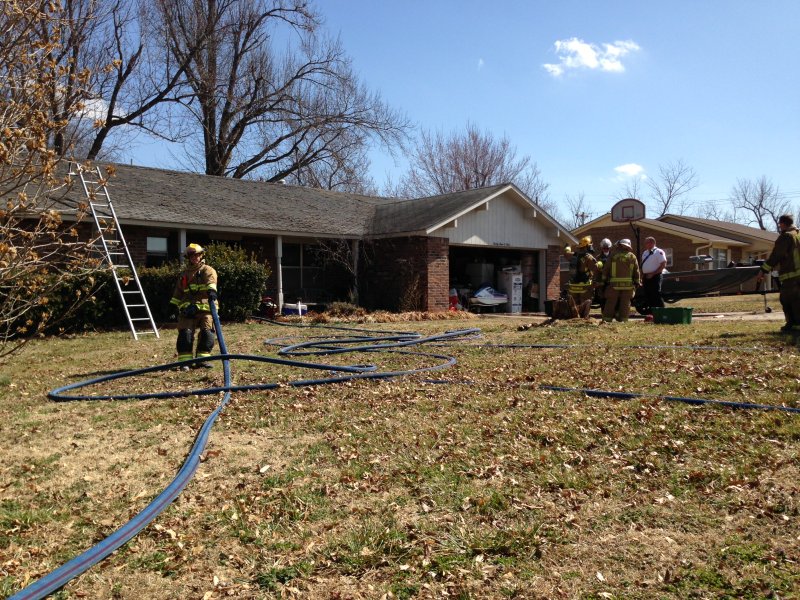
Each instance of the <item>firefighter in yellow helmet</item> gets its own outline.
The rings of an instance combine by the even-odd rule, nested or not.
[[[194,359],[193,351],[195,330],[200,329],[196,353],[197,358],[209,357],[214,346],[215,337],[213,319],[211,313],[210,302],[214,302],[217,307],[217,272],[204,261],[205,249],[197,244],[193,243],[188,245],[185,251],[186,265],[175,287],[170,303],[176,307],[179,313],[177,344],[178,361]],[[212,368],[209,363],[201,362],[194,366]],[[189,366],[183,366],[182,370],[188,370]]]
[[[638,261],[632,251],[630,239],[622,239],[617,242],[615,250],[608,261],[604,264],[602,278],[608,285],[605,291],[606,299],[603,309],[603,321],[610,322],[615,318],[622,322],[628,322],[631,302],[636,288],[642,286]]]
[[[596,279],[599,273],[596,260],[593,254],[592,241],[591,236],[586,236],[580,239],[578,246],[574,253],[575,269],[567,285],[567,291],[574,299],[576,306],[580,307],[582,303],[592,298],[593,294],[593,279]]]

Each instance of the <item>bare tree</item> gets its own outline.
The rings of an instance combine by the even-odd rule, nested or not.
[[[143,131],[155,137],[171,141],[181,141],[191,132],[184,120],[175,116],[175,107],[193,95],[186,81],[186,71],[206,40],[200,35],[193,45],[187,46],[184,54],[178,61],[171,55],[167,41],[179,23],[172,20],[173,16],[161,0],[116,0],[106,5],[102,16],[104,26],[98,35],[96,45],[106,62],[105,68],[94,76],[92,86],[94,115],[93,128],[85,155],[90,160],[97,158],[103,150],[107,153],[107,142],[113,133],[123,131]]]
[[[192,99],[183,103],[199,126],[196,141],[202,152],[203,164],[199,166],[208,174],[233,177],[260,176],[271,181],[278,181],[321,161],[341,162],[339,142],[343,136],[350,136],[347,141],[376,139],[391,148],[402,146],[408,127],[407,121],[359,82],[338,40],[323,39],[318,33],[320,19],[305,0],[161,0],[165,20],[174,25],[167,29],[170,55],[180,64],[188,60],[187,81],[192,90]],[[281,50],[273,39],[287,40],[286,50]],[[200,51],[192,54],[194,48],[200,46]]]
[[[734,209],[743,211],[748,224],[755,223],[761,230],[776,229],[779,216],[790,210],[790,202],[781,195],[777,186],[764,175],[759,180],[738,179],[731,192],[731,203]]]
[[[167,114],[166,105],[180,100],[185,81],[184,74],[187,63],[180,64],[168,57],[164,44],[159,41],[166,36],[157,17],[158,0],[63,0],[58,4],[61,22],[40,23],[40,36],[59,34],[58,46],[52,50],[52,58],[59,66],[58,75],[49,91],[51,110],[54,121],[65,121],[67,125],[54,132],[51,143],[57,152],[90,159],[107,158],[116,150],[114,144],[108,144],[111,132],[125,131],[115,142],[119,148],[133,132],[144,130],[153,135],[174,141],[179,138],[183,128],[162,122]]]
[[[568,229],[572,230],[582,226],[593,216],[586,201],[584,192],[580,192],[575,196],[565,195],[565,203],[567,207],[567,216],[565,223]]]
[[[64,80],[61,42],[67,34],[62,29],[67,19],[61,4],[40,0],[24,3],[0,2],[0,76],[4,83],[0,95],[0,193],[4,207],[0,214],[0,358],[16,351],[31,337],[41,333],[57,319],[51,305],[66,302],[60,295],[61,287],[75,279],[98,271],[101,267],[99,261],[91,258],[91,243],[79,239],[76,228],[64,226],[58,206],[66,184],[58,175],[65,130],[74,111],[79,110],[85,98],[81,92],[86,76],[82,73],[74,73],[75,90],[69,91],[72,98],[69,108],[57,115],[53,111],[54,92]],[[86,215],[86,204],[75,207],[75,218],[79,221]]]
[[[542,180],[540,169],[528,155],[517,159],[517,151],[506,136],[499,139],[489,132],[482,132],[475,124],[467,123],[465,131],[446,134],[440,131],[435,133],[422,132],[409,157],[410,165],[408,172],[402,177],[396,189],[396,195],[408,198],[439,195],[503,183],[513,183],[522,191],[546,210],[555,208],[548,198],[548,184]]]
[[[617,201],[630,198],[641,200],[643,193],[642,185],[644,180],[641,177],[637,176],[627,179],[624,185],[616,195],[616,199]]]
[[[287,178],[288,182],[303,186],[366,195],[378,195],[378,190],[372,178],[368,175],[370,163],[367,153],[368,141],[365,136],[353,131],[344,131],[338,138],[329,142],[327,148],[327,155],[315,161],[300,167]]]
[[[659,217],[671,212],[684,215],[688,201],[687,194],[698,185],[697,178],[695,171],[681,160],[677,160],[666,165],[659,165],[659,177],[647,179],[647,183],[650,190],[650,200]]]
[[[64,0],[56,5],[58,19],[42,19],[37,22],[37,36],[41,39],[49,39],[55,42],[49,49],[49,57],[57,68],[53,78],[48,81],[49,87],[47,94],[52,121],[60,125],[50,132],[53,138],[48,141],[58,155],[65,155],[73,142],[72,135],[81,129],[76,122],[87,105],[92,74],[102,71],[102,61],[92,44],[101,22],[98,2],[94,0]]]
[[[736,208],[732,206],[731,201],[713,201],[696,204],[694,212],[699,218],[722,221],[731,223],[735,223],[739,222],[739,217]]]

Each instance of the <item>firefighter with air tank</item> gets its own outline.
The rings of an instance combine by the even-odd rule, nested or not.
[[[190,243],[185,250],[186,264],[185,268],[176,284],[170,304],[177,308],[179,314],[177,344],[178,361],[190,360],[194,358],[193,350],[195,330],[199,329],[200,333],[197,341],[196,358],[208,358],[214,346],[215,332],[210,303],[214,302],[217,307],[217,274],[215,269],[205,263],[205,249],[198,244]],[[194,365],[195,367],[212,368],[209,363],[202,361]],[[182,366],[181,370],[188,370],[189,366]]]
[[[638,261],[633,253],[630,240],[626,238],[618,241],[615,250],[611,255],[610,259],[605,262],[602,273],[602,281],[607,285],[605,289],[606,300],[603,309],[603,322],[611,322],[614,318],[621,322],[628,322],[631,302],[636,288],[642,285]]]
[[[613,245],[610,239],[605,238],[600,241],[600,250],[596,255],[597,266],[599,274],[595,282],[595,295],[602,309],[605,304],[605,290],[608,284],[603,279],[602,274],[605,264],[610,260],[612,252]]]
[[[575,267],[574,272],[567,285],[567,292],[574,299],[576,306],[580,307],[583,302],[592,298],[594,289],[593,284],[593,280],[597,278],[599,274],[597,263],[593,253],[592,240],[590,236],[584,236],[579,243],[569,260],[574,263]]]

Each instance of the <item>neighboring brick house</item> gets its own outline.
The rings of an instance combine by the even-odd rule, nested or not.
[[[556,298],[559,292],[558,256],[563,243],[574,243],[573,235],[510,183],[423,199],[381,198],[273,183],[219,177],[119,164],[108,188],[135,265],[155,265],[178,258],[188,243],[224,242],[238,245],[271,264],[272,273],[267,287],[279,304],[300,299],[306,302],[346,299],[354,279],[351,271],[324,260],[318,248],[323,241],[344,241],[358,259],[359,302],[370,308],[448,310],[450,288],[455,285],[479,285],[468,276],[476,264],[489,282],[494,284],[495,272],[507,266],[521,269],[526,292],[524,309],[543,310],[545,300]],[[69,219],[69,207],[64,206],[64,218]],[[78,201],[76,189],[68,200]]]
[[[590,235],[596,248],[602,238],[609,238],[613,243],[622,238],[631,238],[634,251],[639,257],[644,247],[644,239],[649,236],[655,237],[657,246],[665,250],[668,261],[667,270],[674,271],[726,268],[730,263],[744,265],[765,258],[771,250],[778,234],[738,224],[669,214],[656,219],[642,219],[631,224],[614,222],[608,213],[571,231],[578,238]],[[691,261],[689,257],[703,255],[711,257],[711,261],[700,264]],[[641,246],[637,251],[637,231]]]

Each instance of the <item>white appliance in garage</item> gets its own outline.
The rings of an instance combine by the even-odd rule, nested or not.
[[[522,313],[522,295],[523,279],[520,266],[507,267],[497,273],[498,281],[497,288],[508,296],[508,301],[505,306],[508,313]]]

